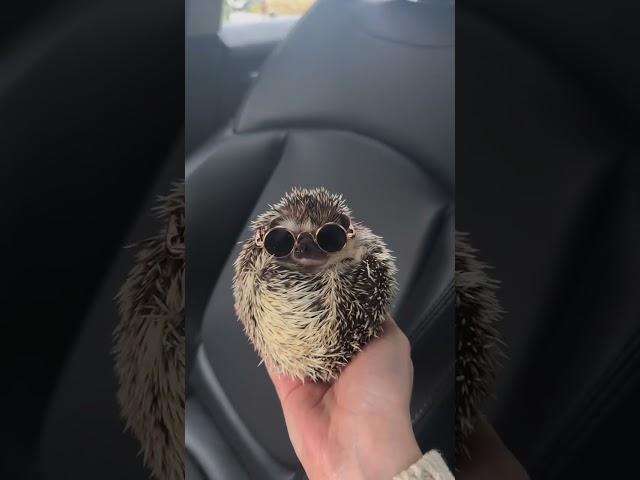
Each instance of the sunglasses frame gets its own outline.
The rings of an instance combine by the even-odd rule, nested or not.
[[[257,247],[264,248],[264,242],[266,238],[273,230],[280,229],[286,230],[294,239],[293,247],[291,249],[287,254],[275,258],[284,258],[290,255],[298,241],[300,235],[307,232],[301,232],[296,235],[284,226],[276,226],[264,231],[264,228],[257,228],[255,235],[255,243]],[[356,234],[355,229],[349,216],[349,226],[345,230],[344,226],[337,222],[328,222],[319,227],[313,234],[313,238],[315,243],[323,252],[328,254],[340,252],[346,245],[346,241],[341,249],[335,252],[329,252],[325,250],[318,244],[317,237],[318,234],[321,229],[328,225],[336,225],[345,232],[347,241],[355,237]]]

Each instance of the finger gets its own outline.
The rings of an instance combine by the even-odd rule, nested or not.
[[[269,376],[275,388],[277,394],[281,402],[289,395],[289,393],[299,386],[302,382],[289,376],[282,375],[277,372],[268,365],[267,365],[265,361],[265,366]]]
[[[345,369],[342,373],[354,371],[359,373],[357,375],[362,375],[368,372],[378,372],[378,377],[382,376],[383,372],[393,375],[398,371],[404,372],[402,378],[407,375],[413,378],[413,368],[411,358],[411,349],[410,342],[400,328],[393,319],[389,317],[383,324],[383,332],[379,337],[371,340],[355,357]]]
[[[282,375],[267,366],[267,371],[273,383],[282,406],[285,416],[290,412],[304,411],[311,408],[317,407],[329,389],[329,384],[317,383],[310,381],[305,382],[285,375]]]
[[[386,319],[383,323],[383,331],[385,335],[401,338],[405,335],[391,315],[388,315]]]
[[[374,339],[365,346],[364,350],[383,350],[400,351],[410,353],[410,346],[408,338],[400,328],[392,317],[389,314],[382,325],[382,333],[379,337]]]

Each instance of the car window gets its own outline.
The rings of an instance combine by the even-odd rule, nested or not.
[[[294,19],[299,17],[305,13],[313,4],[317,0],[223,0],[222,24],[260,23],[285,18]]]

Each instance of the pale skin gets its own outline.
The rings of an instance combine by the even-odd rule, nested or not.
[[[409,405],[413,381],[413,366],[410,355],[410,342],[392,318],[385,321],[383,334],[363,348],[342,372],[333,384],[305,382],[280,375],[267,368],[280,400],[292,445],[307,475],[310,480],[348,479],[389,480],[421,458],[422,454],[414,435],[410,418]],[[498,459],[506,458],[513,463],[511,473],[518,473],[513,479],[528,478],[522,468],[501,443],[495,443],[500,447],[494,454]]]

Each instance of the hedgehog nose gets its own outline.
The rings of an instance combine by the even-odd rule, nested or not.
[[[294,249],[294,255],[301,257],[306,256],[313,251],[315,246],[313,237],[308,233],[301,234],[296,243]]]

